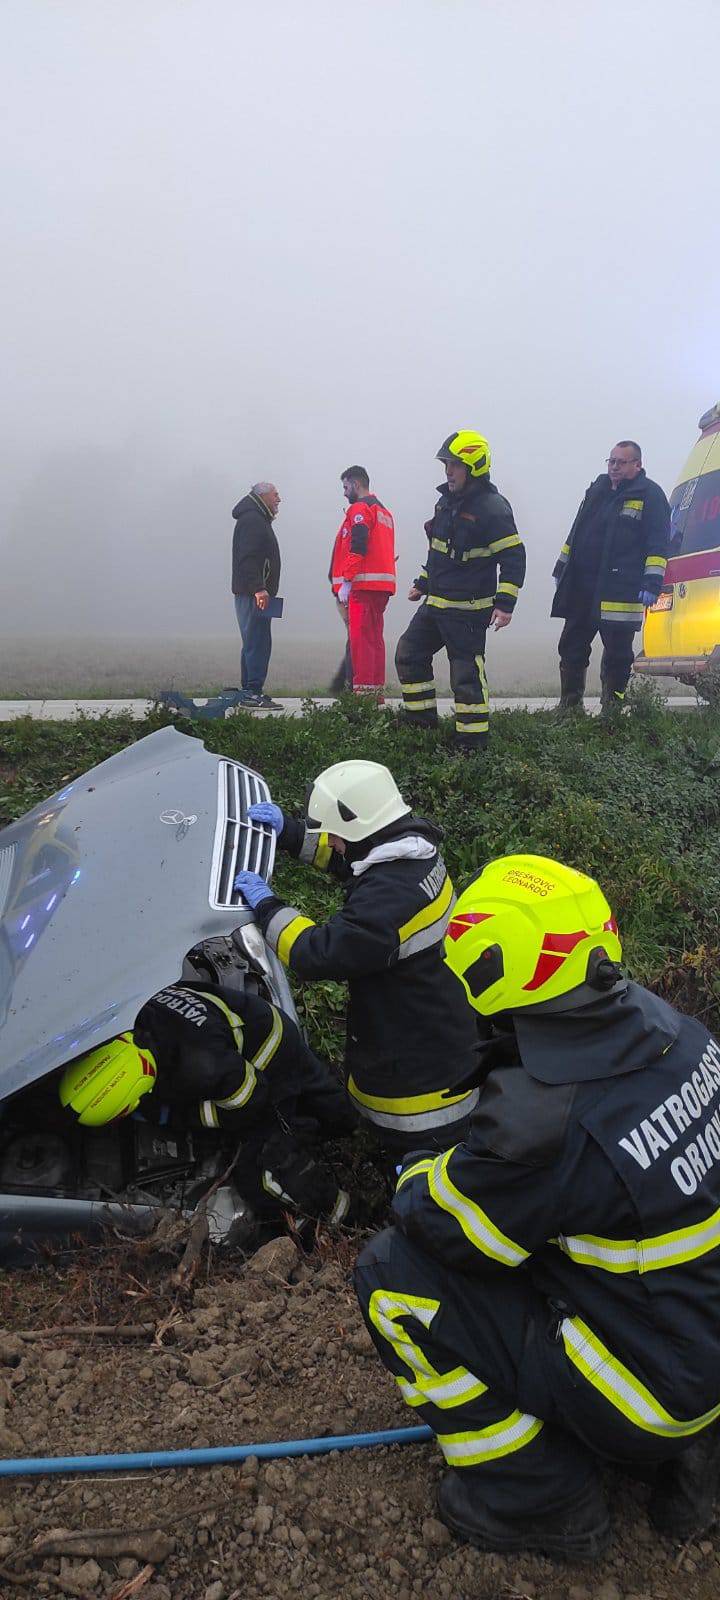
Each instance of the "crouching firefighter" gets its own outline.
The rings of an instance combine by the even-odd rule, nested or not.
[[[350,1133],[358,1120],[337,1077],[307,1047],[290,1016],[256,996],[200,982],[181,983],[165,987],[143,1006],[132,1028],[69,1064],[60,1080],[60,1101],[83,1125],[100,1126],[133,1113],[150,1122],[189,1129],[217,1129],[242,1142],[242,1153],[235,1172],[237,1187],[260,1219],[290,1210],[339,1222],[348,1214],[349,1200],[327,1165],[314,1153],[318,1141]]]
[[[452,883],[439,850],[440,831],[433,823],[413,816],[387,768],[371,761],[349,760],[329,767],[312,784],[305,821],[292,820],[273,804],[261,803],[250,808],[251,817],[274,828],[283,847],[294,857],[330,872],[345,888],[344,906],[320,926],[279,899],[258,875],[240,872],[235,883],[254,910],[268,944],[300,979],[330,978],[349,981],[346,1063],[349,1093],[360,1114],[373,1126],[387,1153],[402,1152],[422,1143],[440,1151],[458,1140],[477,1101],[477,1023],[462,988],[442,959],[442,942],[455,897]]]
[[[621,945],[610,909],[596,882],[576,871],[540,856],[513,856],[490,863],[459,899],[448,928],[446,958],[477,1011],[492,1022],[487,1075],[466,1141],[441,1157],[418,1146],[399,1175],[391,1227],[364,1249],[356,1270],[356,1288],[372,1340],[410,1407],[433,1428],[449,1469],[439,1490],[440,1515],[456,1533],[484,1549],[591,1558],[601,1550],[610,1526],[598,1476],[599,1458],[610,1458],[654,1480],[649,1515],[661,1533],[683,1539],[711,1519],[720,1455],[720,1046],[702,1025],[621,976]]]

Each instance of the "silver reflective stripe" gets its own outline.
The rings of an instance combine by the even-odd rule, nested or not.
[[[276,1052],[282,1038],[283,1026],[281,1015],[275,1007],[271,1007],[273,1018],[271,1030],[263,1044],[252,1059],[252,1064],[257,1071],[264,1070]]]
[[[542,1429],[543,1422],[531,1415],[516,1411],[502,1421],[480,1430],[448,1435],[437,1434],[438,1443],[448,1464],[455,1467],[470,1466],[492,1458],[508,1454],[530,1443]]]
[[[359,571],[351,581],[360,583],[364,581],[387,581],[395,583],[395,574],[386,572],[375,572]]]
[[[720,1417],[720,1403],[701,1416],[685,1421],[674,1418],[651,1393],[604,1345],[597,1335],[579,1318],[564,1318],[561,1324],[561,1334],[568,1357],[588,1381],[637,1428],[665,1437],[687,1437],[701,1430]]]
[[[398,961],[403,960],[437,944],[443,941],[449,920],[457,897],[454,893],[450,905],[441,918],[427,927],[412,935],[401,944],[398,951]]]
[[[265,931],[266,942],[275,953],[277,953],[278,943],[283,932],[299,915],[297,908],[287,907],[279,910],[272,916]]]
[[[306,826],[298,858],[303,864],[312,865],[314,862],[319,840],[319,832],[316,830],[310,830]]]
[[[453,1104],[422,1113],[398,1114],[377,1111],[366,1106],[353,1098],[353,1103],[360,1114],[378,1126],[406,1132],[421,1132],[439,1126],[447,1126],[463,1119],[473,1111],[479,1099],[479,1088],[476,1087],[460,1100]]]

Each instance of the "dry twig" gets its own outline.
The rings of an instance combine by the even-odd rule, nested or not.
[[[133,1578],[129,1580],[111,1594],[108,1600],[127,1600],[145,1586],[156,1570],[152,1565],[148,1564]]]

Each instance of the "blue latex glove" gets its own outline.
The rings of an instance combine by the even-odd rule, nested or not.
[[[638,600],[647,608],[655,604],[657,597],[655,593],[645,589],[641,589],[638,596]]]
[[[351,582],[347,580],[343,580],[338,591],[338,600],[340,604],[345,605],[348,603],[351,592],[352,586]]]
[[[283,830],[285,819],[281,808],[272,802],[262,802],[251,805],[248,809],[249,820],[269,825],[278,836]]]
[[[265,900],[272,897],[272,891],[264,879],[257,873],[246,871],[242,871],[237,874],[234,884],[235,889],[240,891],[247,905],[254,909]]]

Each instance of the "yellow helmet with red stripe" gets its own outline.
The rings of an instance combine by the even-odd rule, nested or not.
[[[485,437],[472,430],[459,430],[452,433],[443,443],[437,453],[437,459],[446,463],[458,462],[466,467],[472,477],[478,477],[489,473],[491,456],[489,443]]]
[[[532,855],[505,856],[489,863],[457,900],[446,932],[445,961],[462,982],[471,1005],[484,1016],[555,1002],[553,1009],[569,1009],[592,996],[593,989],[606,993],[621,976],[617,968],[622,952],[617,926],[609,905],[597,883],[587,875],[548,858]],[[590,985],[590,994],[578,995],[583,985]]]
[[[87,1126],[100,1126],[129,1114],[136,1109],[141,1097],[154,1089],[157,1071],[155,1060],[150,1051],[135,1044],[132,1033],[126,1031],[71,1063],[64,1071],[60,1084],[60,1103],[75,1113],[80,1123]]]

